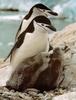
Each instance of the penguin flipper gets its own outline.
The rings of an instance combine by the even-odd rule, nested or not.
[[[12,58],[12,54],[15,48],[15,45],[14,45],[7,57],[4,59],[4,63],[10,56],[10,62]]]
[[[22,44],[24,40],[25,32],[22,32],[18,38],[18,40],[16,42],[8,55],[4,60],[4,63],[10,56],[10,60],[11,62],[13,52],[19,48]]]
[[[15,42],[17,39],[22,26],[23,21],[22,21],[19,27],[15,37]]]

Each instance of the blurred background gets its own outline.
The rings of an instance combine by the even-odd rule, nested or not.
[[[58,12],[59,16],[55,18],[55,17],[50,18],[52,19],[52,21],[53,25],[58,29],[56,30],[60,30],[63,29],[66,25],[76,22],[76,0],[0,0],[0,58],[6,57],[8,54],[14,43],[14,39],[17,31],[22,19],[33,5],[37,3],[42,3],[44,4],[55,11]]]

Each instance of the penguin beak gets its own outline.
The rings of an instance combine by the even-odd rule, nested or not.
[[[49,14],[56,16],[58,16],[58,13],[52,11],[48,11]]]
[[[56,28],[55,27],[51,25],[52,26],[45,26],[47,27],[53,31],[56,31]]]

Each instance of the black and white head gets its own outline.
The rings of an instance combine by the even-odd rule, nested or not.
[[[39,15],[43,15],[47,17],[50,15],[58,16],[56,15],[59,15],[55,12],[54,12],[46,6],[40,3],[39,3],[35,5],[30,9],[29,13],[25,16],[25,19],[29,19],[30,18],[32,14],[36,16]]]
[[[34,27],[36,30],[41,30],[48,31],[48,32],[52,30],[52,31],[56,31],[56,28],[53,26],[48,18],[44,16],[38,16],[33,19]]]

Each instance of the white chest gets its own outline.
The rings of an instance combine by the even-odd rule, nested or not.
[[[27,33],[26,35],[23,43],[20,47],[20,48],[17,49],[14,54],[12,62],[12,66],[16,66],[15,67],[19,65],[17,64],[19,64],[23,61],[25,60],[23,59],[26,59],[30,57],[34,56],[41,52],[45,52],[47,50],[48,42],[48,33],[42,33],[39,31],[35,31],[32,33]]]
[[[30,33],[26,35],[24,42],[23,46],[24,45],[25,48],[26,46],[31,49],[33,49],[31,48],[38,50],[36,51],[41,50],[42,51],[46,50],[48,39],[48,34],[46,33],[39,33],[41,32],[37,33],[38,34],[34,33],[33,34],[31,33],[30,35]]]

